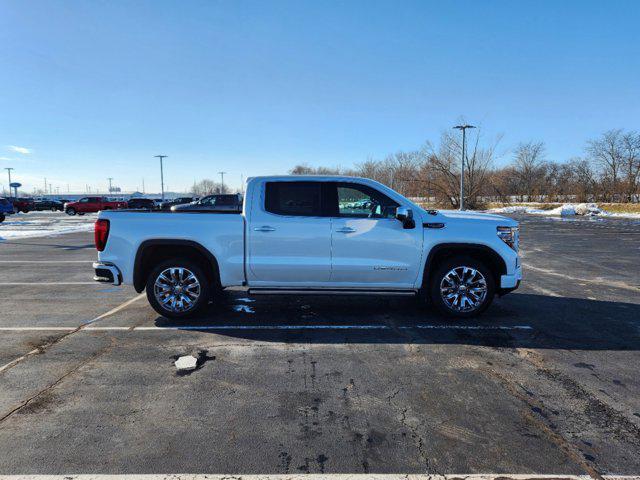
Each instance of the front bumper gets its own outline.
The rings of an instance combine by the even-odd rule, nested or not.
[[[109,263],[98,262],[94,262],[93,266],[95,273],[94,278],[93,276],[94,281],[106,283],[111,283],[116,286],[122,285],[122,275],[118,268],[114,265]]]
[[[510,275],[502,275],[498,292],[499,295],[504,295],[508,293],[517,289],[520,285],[522,278],[522,268],[520,264],[516,268],[515,273]]]

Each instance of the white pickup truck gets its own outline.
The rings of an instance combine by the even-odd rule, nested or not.
[[[102,211],[96,221],[95,238],[99,259],[94,265],[96,281],[133,285],[138,292],[146,291],[149,302],[160,315],[173,318],[187,317],[199,312],[211,302],[215,305],[217,292],[228,286],[246,286],[251,294],[342,294],[417,295],[425,298],[444,314],[460,317],[476,316],[489,306],[495,294],[502,295],[518,288],[522,275],[518,251],[518,222],[502,216],[467,212],[425,210],[386,186],[368,179],[336,176],[276,176],[249,178],[242,213],[196,211],[176,212]]]

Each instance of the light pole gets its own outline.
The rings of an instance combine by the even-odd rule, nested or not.
[[[219,193],[224,193],[224,175],[228,172],[220,171],[222,172],[218,172],[221,176],[221,192]]]
[[[113,177],[109,177],[107,178],[109,182],[109,195],[112,191],[112,183]]]
[[[11,197],[11,171],[15,168],[10,167],[6,167],[4,168],[8,171],[9,187],[9,193]],[[17,197],[17,194],[16,195]]]
[[[466,144],[466,129],[472,129],[477,127],[471,125],[466,124],[462,125],[458,125],[452,128],[461,130],[463,135],[462,144],[462,159],[461,166],[460,189],[460,200],[459,209],[460,211],[464,210],[464,170],[465,166]]]
[[[163,171],[163,159],[168,157],[166,156],[168,155],[156,155],[155,158],[159,158],[160,159],[160,163],[161,183],[161,198],[164,202],[164,190]]]

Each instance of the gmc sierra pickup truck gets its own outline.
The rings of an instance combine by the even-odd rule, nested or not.
[[[246,286],[251,294],[369,294],[422,296],[446,316],[471,317],[484,311],[491,303],[495,294],[502,295],[518,288],[522,275],[518,252],[518,222],[501,216],[467,212],[425,210],[386,186],[368,179],[336,176],[280,176],[250,178],[247,183],[242,213],[185,211],[170,212],[101,211],[95,225],[95,241],[99,259],[94,265],[96,281],[132,284],[137,292],[145,290],[149,302],[159,314],[172,318],[188,317],[200,311],[211,302],[216,303],[216,293],[228,286]]]

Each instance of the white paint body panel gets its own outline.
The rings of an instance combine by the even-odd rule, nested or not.
[[[132,284],[135,258],[139,247],[145,240],[189,240],[199,244],[213,254],[219,263],[222,286],[280,287],[383,289],[417,289],[421,287],[425,263],[432,248],[439,244],[473,244],[486,246],[498,253],[506,263],[507,271],[501,280],[501,288],[512,288],[522,277],[517,253],[497,237],[496,226],[516,226],[517,222],[506,217],[468,212],[444,211],[431,214],[382,184],[368,179],[334,176],[283,176],[279,177],[256,177],[248,180],[242,214],[108,211],[99,213],[99,218],[110,219],[110,232],[105,250],[99,253],[99,261],[114,264],[120,271],[125,284]],[[405,230],[397,219],[281,216],[264,210],[264,184],[268,182],[302,181],[335,182],[352,182],[366,185],[379,191],[413,211],[416,228]],[[444,223],[445,227],[440,229],[422,228],[423,223]],[[344,227],[353,228],[352,234],[339,232]]]

